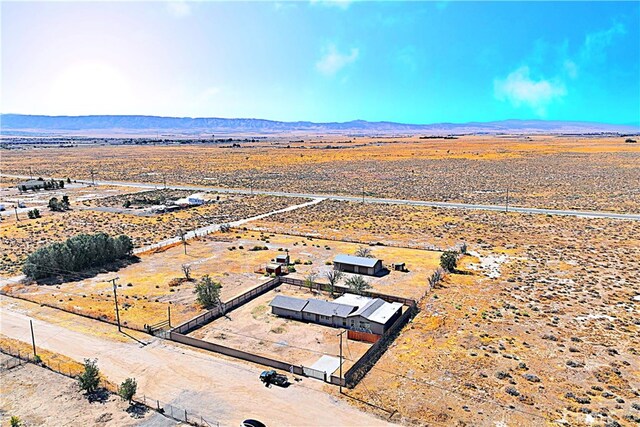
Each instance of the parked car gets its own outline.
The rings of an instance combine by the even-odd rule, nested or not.
[[[286,387],[289,383],[288,379],[285,375],[279,374],[274,370],[267,371],[263,371],[260,375],[260,379],[268,388],[272,383],[281,387]]]

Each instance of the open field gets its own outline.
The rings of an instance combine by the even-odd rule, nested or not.
[[[0,275],[5,276],[18,273],[21,264],[28,255],[40,247],[52,242],[61,241],[80,233],[95,233],[100,231],[112,235],[126,234],[132,238],[135,247],[141,247],[178,235],[179,230],[186,231],[212,224],[230,222],[281,209],[307,200],[303,199],[256,195],[220,195],[220,200],[201,206],[149,217],[144,217],[132,214],[83,210],[77,205],[72,205],[72,211],[46,213],[42,218],[30,220],[25,218],[17,222],[11,216],[0,224],[0,249],[2,256],[0,263]]]
[[[188,335],[207,341],[297,365],[310,367],[323,355],[339,357],[339,344],[338,329],[317,324],[282,318],[271,313],[271,309],[268,305],[276,295],[283,295],[306,299],[311,298],[327,299],[327,296],[319,296],[306,289],[300,289],[296,286],[282,285],[275,290],[270,291],[256,298],[209,324]],[[348,370],[367,350],[371,345],[367,343],[349,340],[345,338],[343,371]]]
[[[189,241],[185,255],[183,245],[175,245],[158,252],[140,255],[139,261],[122,267],[116,272],[100,270],[86,278],[78,277],[68,278],[63,283],[57,282],[7,284],[2,290],[6,293],[93,317],[115,321],[112,285],[108,280],[118,275],[118,294],[120,306],[120,318],[124,325],[140,329],[146,324],[153,324],[166,319],[168,307],[171,306],[172,321],[174,325],[192,318],[202,310],[195,302],[194,282],[174,280],[184,278],[181,265],[191,266],[191,275],[196,280],[206,274],[222,284],[221,298],[224,302],[269,279],[254,272],[287,248],[292,262],[299,260],[292,277],[303,278],[311,272],[318,274],[318,280],[324,281],[323,274],[334,267],[327,265],[337,253],[354,253],[359,244],[251,231],[235,230],[230,233],[217,233]],[[406,273],[393,271],[383,277],[367,278],[374,291],[411,298],[420,298],[425,292],[427,278],[438,265],[438,252],[380,246],[373,248],[372,253],[389,263],[399,260],[407,262],[410,272]],[[264,246],[269,250],[252,250]]]
[[[422,310],[355,390],[356,396],[384,407],[398,410],[397,419],[408,423],[445,425],[460,421],[472,425],[492,425],[498,419],[510,425],[540,425],[553,420],[564,420],[573,425],[614,422],[631,426],[640,413],[630,405],[638,401],[640,354],[638,296],[640,292],[640,234],[637,222],[629,221],[542,216],[326,201],[311,207],[275,216],[252,225],[276,231],[282,228],[295,232],[412,245],[449,247],[466,240],[472,255],[463,259],[462,270],[467,274],[452,274],[421,302]]]
[[[91,168],[96,169],[98,179],[161,183],[165,176],[169,182],[228,187],[279,190],[295,192],[350,194],[382,197],[489,204],[505,204],[507,188],[511,205],[565,209],[606,210],[621,212],[640,212],[640,197],[637,184],[640,180],[640,150],[633,144],[625,144],[623,137],[608,137],[512,136],[465,136],[458,139],[420,139],[413,137],[390,139],[330,137],[316,138],[300,143],[245,143],[239,148],[223,148],[211,145],[162,146],[88,146],[26,149],[7,150],[2,153],[5,173],[26,174],[30,165],[39,173],[89,180]]]

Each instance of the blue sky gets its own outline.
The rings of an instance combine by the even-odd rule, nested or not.
[[[1,3],[2,65],[0,108],[2,112],[61,115],[100,114],[138,114],[199,117],[250,117],[280,120],[343,121],[358,119],[417,123],[485,121],[515,118],[592,121],[621,124],[640,123],[640,2],[346,2],[175,2],[51,2],[47,3],[9,2]]]

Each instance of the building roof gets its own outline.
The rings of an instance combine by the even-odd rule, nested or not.
[[[303,310],[306,313],[308,313],[326,316],[333,316],[346,317],[357,308],[349,305],[341,304],[336,303],[322,300],[312,299],[308,299],[306,305]]]
[[[334,263],[340,263],[353,265],[370,268],[374,267],[379,260],[375,258],[358,257],[350,255],[342,254],[338,254],[334,259]]]
[[[402,308],[402,304],[398,302],[390,303],[385,303],[378,308],[371,314],[367,317],[366,317],[369,321],[380,324],[385,324],[396,312]]]
[[[368,319],[378,309],[385,304],[385,301],[379,298],[375,298],[368,302],[363,306],[359,307],[354,313],[352,313],[353,316],[358,315]]]
[[[372,300],[373,298],[368,297],[351,293],[345,293],[334,300],[334,302],[342,304],[350,305],[359,307],[364,305],[368,302]]]
[[[276,254],[276,259],[285,259],[289,257],[289,255],[287,254],[278,254],[277,256]]]
[[[21,182],[17,185],[20,186],[24,185],[27,186],[44,186],[45,181],[32,179],[33,180],[29,180]]]
[[[306,306],[308,301],[302,299],[281,295],[277,295],[269,304],[270,306],[278,308],[286,309],[294,311],[301,311]]]

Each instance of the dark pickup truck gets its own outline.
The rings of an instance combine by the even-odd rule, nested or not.
[[[260,375],[260,379],[267,387],[273,384],[277,385],[281,387],[286,387],[289,383],[288,378],[284,375],[276,373],[273,369],[269,371],[263,371]]]

